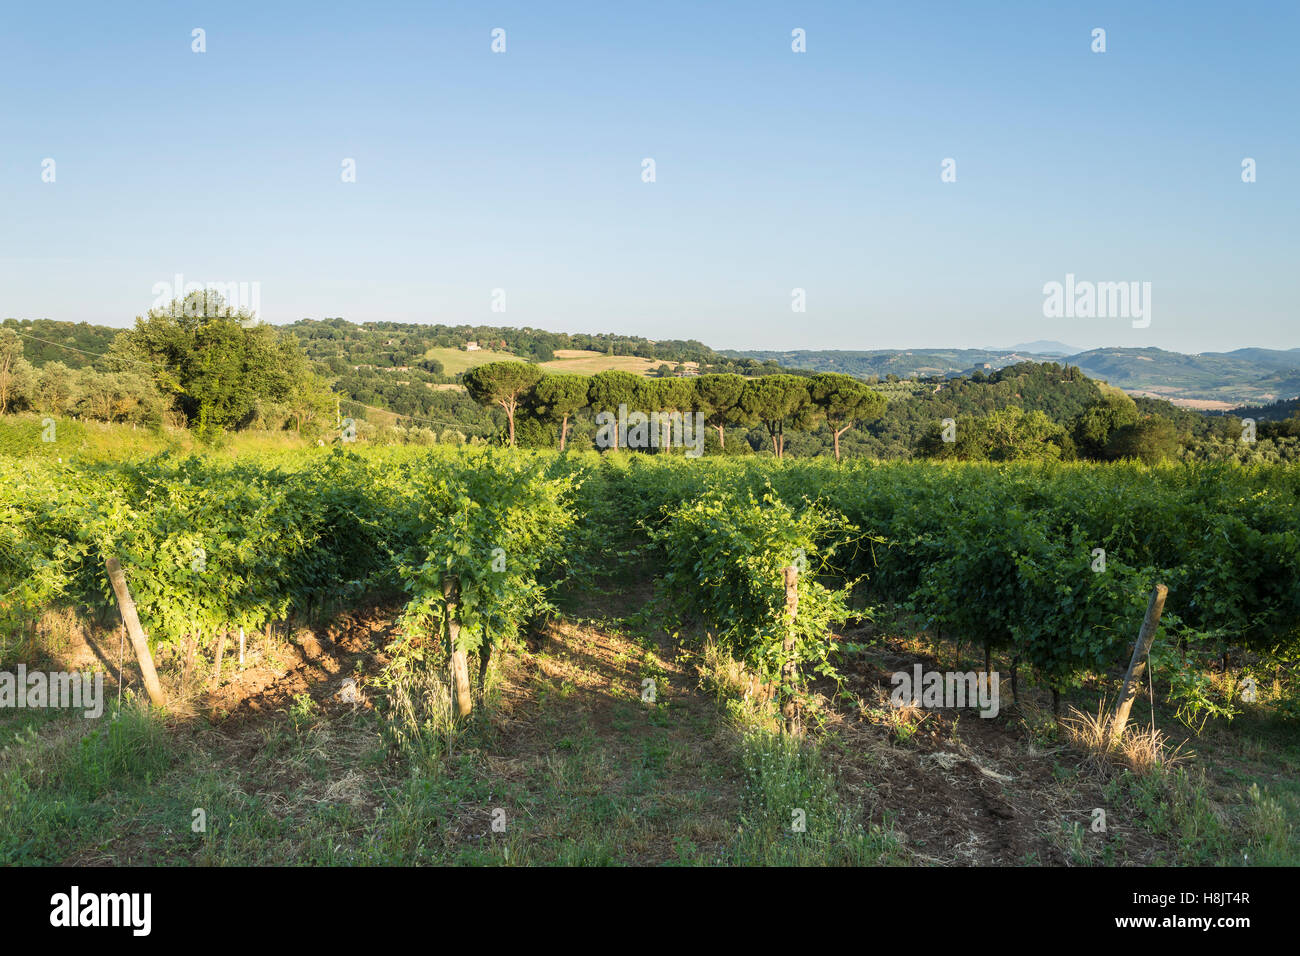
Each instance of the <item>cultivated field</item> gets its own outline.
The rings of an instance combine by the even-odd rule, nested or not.
[[[476,366],[497,361],[518,361],[519,357],[512,353],[487,349],[467,351],[458,348],[442,347],[433,347],[426,351],[425,358],[434,359],[441,362],[447,375],[456,375]]]
[[[639,375],[649,375],[663,363],[634,356],[610,356],[595,351],[571,349],[561,349],[555,351],[555,358],[551,361],[539,363],[539,367],[549,372],[567,372],[588,375],[607,370],[620,370]],[[436,359],[443,364],[446,374],[455,375],[476,366],[498,361],[520,361],[520,357],[511,353],[487,349],[468,352],[460,349],[437,347],[426,350],[425,357]],[[697,362],[682,363],[689,368],[697,368]]]
[[[630,372],[639,375],[648,375],[664,362],[632,356],[608,356],[595,351],[562,349],[555,352],[556,357],[553,361],[540,363],[540,367],[550,372],[568,372],[589,375],[608,370],[617,370]],[[698,363],[688,362],[682,364],[688,368],[696,368]],[[673,367],[675,363],[666,363]]]
[[[1300,471],[1289,467],[881,464],[492,450],[250,447],[107,462],[66,447],[62,456],[0,460],[7,496],[0,510],[0,669],[99,670],[105,675],[104,714],[94,718],[55,708],[0,709],[0,861],[37,863],[902,864],[1294,864],[1300,769],[1295,669]],[[1139,694],[1124,736],[1110,745],[1094,719],[1113,704],[1152,583],[1171,592],[1150,659],[1155,684]],[[898,675],[921,671],[1001,677],[993,709],[897,697]],[[152,706],[103,566],[118,557],[160,671],[163,700]]]

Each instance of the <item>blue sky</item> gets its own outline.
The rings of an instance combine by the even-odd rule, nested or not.
[[[151,305],[156,282],[258,282],[262,317],[276,323],[307,317],[505,325],[699,339],[718,348],[833,348],[976,347],[1054,338],[1076,346],[1151,345],[1184,351],[1300,346],[1295,285],[1300,217],[1300,4],[1288,3],[518,3],[170,3],[8,4],[0,30],[0,315],[127,324]],[[1070,273],[1082,280],[1151,282],[1151,325],[1138,330],[1125,319],[1044,318],[1042,285]],[[1257,183],[1241,182],[1242,158],[1257,160]],[[791,312],[791,289],[806,289],[807,312]],[[491,53],[491,30],[506,29],[506,53]],[[806,30],[807,53],[791,52],[793,28]],[[940,182],[941,162],[956,160],[957,182]],[[206,30],[206,53],[191,52],[193,28]],[[343,159],[356,159],[356,183],[341,182]],[[1106,29],[1106,53],[1090,50],[1095,27]],[[656,160],[656,182],[641,181],[644,157]],[[43,159],[55,159],[55,183],[41,182]],[[490,310],[496,288],[505,289],[505,313]]]

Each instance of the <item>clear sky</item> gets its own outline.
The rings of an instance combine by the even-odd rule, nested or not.
[[[305,317],[505,325],[699,339],[719,349],[982,347],[1053,338],[1074,346],[1151,345],[1183,351],[1300,346],[1300,3],[1168,2],[545,3],[105,2],[59,4],[6,3],[0,24],[0,315],[128,325],[179,272],[188,282],[257,282],[262,317],[277,324]],[[1151,282],[1151,325],[1140,330],[1123,318],[1045,318],[1043,286],[1070,273],[1080,280]],[[791,312],[793,288],[806,289],[807,312]],[[1257,182],[1242,183],[1243,158],[1257,161]],[[192,29],[206,30],[206,53],[192,53]],[[956,160],[957,182],[940,182],[944,159]],[[506,52],[492,53],[492,29],[506,30]],[[792,29],[806,30],[806,53],[792,52]],[[1094,27],[1106,29],[1106,53],[1092,52]],[[642,159],[655,160],[655,182],[642,182]],[[55,182],[42,182],[43,160],[54,159]],[[505,289],[505,313],[491,311],[496,289]],[[341,179],[346,158],[355,160],[356,182]]]

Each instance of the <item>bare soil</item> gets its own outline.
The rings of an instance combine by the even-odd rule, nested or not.
[[[529,644],[499,661],[498,694],[486,716],[491,730],[472,770],[484,790],[521,819],[531,845],[571,847],[579,862],[594,852],[637,864],[719,861],[733,837],[743,782],[736,757],[737,737],[686,656],[678,654],[666,635],[634,637],[599,623],[555,621],[540,629]],[[927,711],[915,733],[902,738],[870,705],[889,698],[891,674],[920,662],[925,669],[948,669],[913,641],[886,638],[845,664],[846,692],[863,704],[858,707],[825,685],[822,736],[844,796],[864,809],[864,822],[891,826],[915,863],[934,865],[1069,865],[1067,833],[1074,827],[1089,828],[1094,808],[1106,807],[1105,774],[1083,756],[1057,742],[1043,744],[1024,714],[1041,706],[1022,685],[1023,701],[1013,706],[1005,682],[1002,713],[987,720],[974,711]],[[387,663],[383,648],[396,636],[392,607],[370,606],[342,614],[317,631],[301,628],[268,643],[261,635],[245,669],[237,669],[238,640],[228,643],[221,687],[209,691],[206,673],[179,688],[180,659],[165,662],[166,681],[184,706],[209,718],[204,743],[237,767],[258,752],[263,724],[282,719],[302,694],[309,695],[328,719],[372,708],[363,688]],[[1126,863],[1153,860],[1162,847],[1144,828],[1109,811],[1107,840],[1121,840]],[[465,805],[442,836],[453,845],[486,845],[491,839],[484,805]],[[64,667],[118,662],[111,631],[95,641],[79,631],[68,644]],[[355,677],[364,695],[358,703],[342,700],[343,680]],[[353,794],[360,805],[376,801],[360,778]],[[305,779],[279,781],[266,789],[292,793]],[[77,853],[78,862],[108,861],[100,854]],[[125,684],[138,686],[138,673],[124,667]],[[653,682],[655,703],[642,699],[649,679]]]

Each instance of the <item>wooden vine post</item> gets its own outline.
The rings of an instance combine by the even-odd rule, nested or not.
[[[786,629],[783,644],[782,683],[783,693],[782,712],[785,721],[784,726],[785,732],[790,735],[799,735],[801,730],[797,704],[795,698],[796,669],[795,654],[795,624],[798,606],[798,568],[792,565],[784,567],[785,609]]]
[[[106,567],[119,607],[121,615],[137,657],[146,688],[154,705],[165,708],[167,701],[156,672],[145,634],[141,626],[134,602],[129,592],[123,569],[116,557],[110,556],[106,559]]]
[[[228,636],[228,628],[223,628],[220,635],[217,652],[216,652],[214,673],[211,681],[210,690],[215,691],[219,688],[223,657]]]
[[[466,717],[471,713],[473,707],[468,671],[467,656],[459,644],[460,623],[458,615],[459,579],[454,576],[448,576],[442,583],[443,593],[446,604],[446,616],[455,704],[459,716]]]
[[[1148,606],[1124,681],[1111,724],[1110,740],[1112,745],[1117,744],[1122,737],[1137,690],[1137,684],[1145,672],[1147,658],[1159,624],[1168,591],[1165,585],[1157,584],[1151,595]]]

